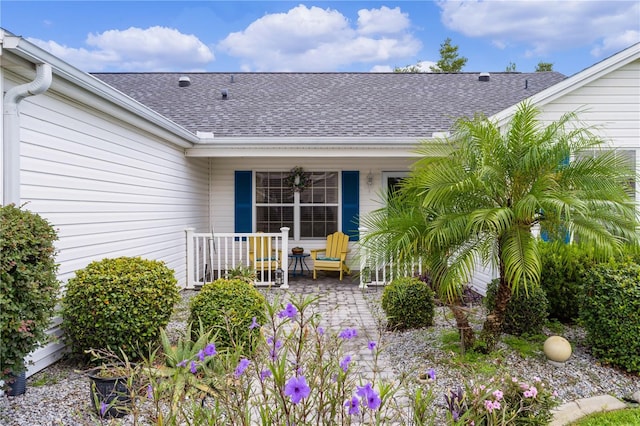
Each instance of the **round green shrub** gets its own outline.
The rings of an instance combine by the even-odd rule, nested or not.
[[[576,244],[565,244],[560,242],[540,243],[538,246],[542,264],[540,284],[546,295],[549,302],[549,317],[554,318],[563,323],[573,323],[578,319],[580,307],[579,297],[581,293],[585,272],[595,264],[594,257],[591,250]]]
[[[199,293],[191,299],[189,320],[193,325],[193,331],[198,330],[200,322],[206,332],[211,330],[215,338],[216,347],[223,349],[235,346],[241,348],[250,349],[252,344],[257,339],[252,339],[252,335],[259,332],[259,328],[249,329],[254,316],[259,324],[264,324],[266,316],[266,299],[253,285],[241,279],[219,279],[204,285]]]
[[[160,261],[143,259],[139,257],[121,257],[112,259],[108,258],[90,263],[86,268],[76,271],[75,277],[69,280],[62,304],[63,321],[62,327],[73,351],[80,354],[89,349],[111,349],[117,352],[122,349],[128,357],[135,359],[139,357],[147,344],[156,340],[160,329],[166,326],[173,311],[173,307],[180,297],[173,271]]]
[[[58,266],[54,261],[55,251],[53,243],[57,238],[56,232],[50,223],[37,214],[11,204],[0,207],[0,378],[6,377],[9,373],[19,374],[25,370],[24,360],[25,356],[47,341],[46,333],[58,299],[59,283],[56,277]]]
[[[394,280],[387,286],[384,289],[382,297],[382,307],[386,315],[389,328],[401,330],[408,329],[425,327],[433,325],[434,311],[434,294],[428,284],[415,277],[402,277]]]
[[[640,372],[640,265],[628,262],[619,263],[613,262],[598,265],[588,271],[585,277],[584,290],[580,300],[581,305],[580,316],[581,321],[587,332],[587,341],[590,345],[593,355],[603,362],[621,367],[630,372]]]
[[[503,332],[519,336],[526,334],[535,334],[540,333],[548,318],[548,301],[544,291],[539,285],[528,289],[527,293],[523,288],[513,294],[507,306],[503,328]],[[499,280],[495,279],[488,284],[485,300],[485,307],[490,311],[494,310],[496,293],[499,285]]]

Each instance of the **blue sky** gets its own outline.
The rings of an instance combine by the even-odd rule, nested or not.
[[[554,70],[571,75],[631,45],[640,41],[640,1],[549,0],[421,1],[178,1],[28,1],[2,0],[0,7],[0,27],[24,37],[73,65],[88,72],[185,71],[357,71],[361,72],[390,71],[395,67],[421,63],[425,70],[438,59],[440,45],[448,36],[468,61],[463,72],[502,71],[512,62],[518,71],[533,71],[538,62],[552,62]]]

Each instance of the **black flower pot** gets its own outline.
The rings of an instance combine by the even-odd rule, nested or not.
[[[119,418],[124,416],[129,413],[132,401],[128,384],[129,377],[124,376],[110,377],[104,377],[102,368],[97,368],[90,371],[88,375],[90,382],[90,396],[92,405],[96,408],[98,415],[103,418]]]
[[[12,374],[11,373],[7,384],[8,386],[6,393],[9,396],[16,396],[24,394],[26,391],[26,374],[23,370],[23,372],[17,375]]]

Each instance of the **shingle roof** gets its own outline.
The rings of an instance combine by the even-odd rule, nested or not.
[[[564,75],[554,72],[534,73],[492,73],[488,82],[479,81],[479,73],[438,74],[432,73],[122,73],[93,73],[96,77],[191,131],[213,132],[216,137],[341,137],[349,136],[372,137],[428,137],[434,132],[448,131],[454,120],[462,116],[470,117],[477,113],[490,116],[564,79]],[[181,76],[189,77],[191,84],[187,87],[179,87],[178,82]],[[223,99],[221,89],[228,89],[228,97]]]

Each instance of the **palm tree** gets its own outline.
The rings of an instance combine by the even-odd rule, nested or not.
[[[570,113],[545,126],[539,120],[539,111],[528,102],[519,105],[509,124],[503,129],[496,123],[484,118],[462,119],[457,122],[451,137],[422,142],[418,150],[421,157],[414,165],[400,192],[404,194],[403,205],[414,213],[397,217],[408,219],[400,229],[414,229],[412,233],[397,235],[383,249],[411,256],[419,252],[442,296],[453,305],[459,299],[463,284],[469,281],[478,265],[497,267],[499,282],[494,310],[487,315],[481,335],[483,350],[492,350],[504,324],[506,308],[513,292],[527,289],[539,284],[541,262],[537,247],[538,240],[532,231],[538,228],[552,236],[568,235],[592,246],[598,255],[609,256],[622,249],[624,243],[637,241],[635,206],[630,195],[635,176],[630,164],[606,146],[605,142],[577,120],[576,114]],[[392,217],[382,221],[382,213],[378,212],[365,224],[377,232],[392,227]],[[416,220],[416,211],[422,214],[422,223]]]

